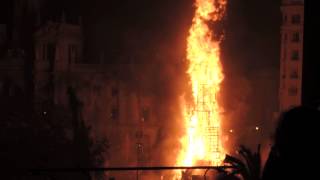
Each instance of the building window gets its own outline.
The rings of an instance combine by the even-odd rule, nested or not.
[[[285,74],[282,74],[282,78],[285,79],[286,78]]]
[[[114,97],[118,97],[119,92],[118,88],[113,87],[111,90],[111,96]]]
[[[282,20],[283,22],[281,23],[286,24],[287,22],[287,15],[284,15]]]
[[[72,52],[72,45],[68,45],[68,62],[70,65],[73,61]]]
[[[296,96],[298,93],[298,88],[296,87],[290,87],[288,90],[288,94],[291,96]]]
[[[68,60],[69,64],[73,63],[74,62],[79,62],[79,58],[78,47],[76,45],[72,44],[71,44],[69,45],[68,46]]]
[[[42,51],[42,60],[46,60],[47,54],[46,56],[46,52],[47,46],[46,45],[42,45],[42,49],[41,47]]]
[[[296,14],[292,16],[291,19],[291,23],[294,24],[300,24],[301,20],[301,16],[298,14]]]
[[[294,50],[293,52],[292,50],[291,59],[292,60],[296,61],[299,60],[299,51],[298,50]]]
[[[111,115],[110,115],[112,120],[118,120],[119,118],[119,109],[115,107],[114,106],[111,110]]]
[[[292,42],[299,42],[300,40],[300,36],[299,32],[296,32],[292,34]]]
[[[55,59],[56,48],[55,44],[51,43],[50,42],[47,46],[46,53],[47,56],[46,57],[47,60],[54,61]]]
[[[141,116],[141,121],[148,121],[150,115],[150,111],[149,108],[145,107],[143,109],[142,107]]]
[[[299,78],[298,71],[297,70],[293,70],[290,74],[290,78],[293,79],[298,79]]]
[[[285,32],[284,37],[284,42],[287,42],[287,34]]]
[[[139,141],[136,145],[137,151],[137,159],[138,163],[142,163],[144,160],[144,145],[140,142]]]

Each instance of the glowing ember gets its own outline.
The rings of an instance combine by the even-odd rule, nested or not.
[[[182,144],[182,148],[176,164],[179,165],[189,166],[196,165],[220,165],[224,157],[223,149],[220,140],[220,115],[219,117],[220,108],[217,99],[217,97],[223,77],[222,67],[220,61],[220,40],[213,40],[213,35],[206,22],[213,22],[221,20],[224,14],[226,5],[226,0],[195,0],[196,10],[192,26],[189,33],[187,48],[187,58],[189,61],[189,65],[188,74],[190,75],[194,102],[191,106],[184,103],[185,113],[185,127],[187,130],[186,135],[181,140]]]

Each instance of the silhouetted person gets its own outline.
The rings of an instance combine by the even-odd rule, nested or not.
[[[319,144],[318,135],[320,131],[318,124],[320,121],[320,113],[316,108],[302,107],[296,107],[284,113],[280,119],[275,135],[274,144],[267,160],[263,174],[263,180],[288,179],[320,179],[312,176],[317,176],[318,172],[314,170],[318,167],[313,165],[317,163],[318,149]]]

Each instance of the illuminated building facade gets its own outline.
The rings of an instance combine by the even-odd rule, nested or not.
[[[279,90],[280,112],[290,109],[292,107],[301,105],[302,91],[303,60],[304,20],[304,0],[283,0],[281,8],[282,14],[281,35],[280,68],[280,86]]]

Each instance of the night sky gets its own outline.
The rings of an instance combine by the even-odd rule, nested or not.
[[[48,19],[60,19],[63,10],[69,19],[75,20],[78,15],[82,16],[84,22],[87,35],[86,39],[91,42],[88,46],[100,45],[105,46],[119,44],[125,35],[133,31],[139,31],[141,36],[153,36],[145,38],[157,38],[165,41],[174,39],[181,33],[185,33],[190,25],[193,11],[192,4],[193,0],[178,0],[172,1],[168,0],[158,1],[140,0],[136,1],[124,0],[121,1],[113,0],[104,1],[100,0],[94,0],[90,1],[84,0],[79,1],[73,0],[62,1],[64,0],[47,1],[29,0],[31,6],[43,7],[39,11],[44,22]],[[256,67],[276,67],[278,64],[280,12],[280,1],[266,1],[262,2],[253,0],[240,1],[230,0],[228,6],[228,15],[225,28],[226,34],[226,48],[229,56],[236,54],[237,60],[232,58],[233,63],[240,62],[240,64],[246,64],[245,70],[253,69]],[[12,0],[6,0],[1,8],[0,21],[7,23],[11,21],[12,17]]]
[[[73,0],[62,1],[64,0],[47,1],[29,0],[30,5],[42,7],[40,13],[42,19],[60,19],[62,10],[66,13],[68,18],[73,20],[77,19],[77,15],[81,15],[85,24],[88,44],[91,48],[104,46],[116,48],[115,44],[121,44],[121,41],[125,35],[134,31],[138,31],[141,36],[153,36],[148,38],[157,38],[165,41],[174,39],[182,33],[185,33],[190,25],[193,11],[192,6],[193,0],[178,0],[172,1],[168,0],[158,1],[140,0],[136,1],[124,0],[121,1],[113,0],[104,1],[100,0],[94,0],[90,1],[84,0],[79,1]],[[227,21],[225,26],[228,55],[236,54],[237,60],[232,58],[233,63],[240,62],[240,64],[246,64],[245,70],[270,66],[276,67],[278,62],[280,10],[280,1],[266,1],[262,2],[253,0],[240,1],[230,0],[228,7],[228,14]],[[12,5],[12,0],[6,0],[1,8],[1,12],[0,21],[5,22],[11,21]]]

